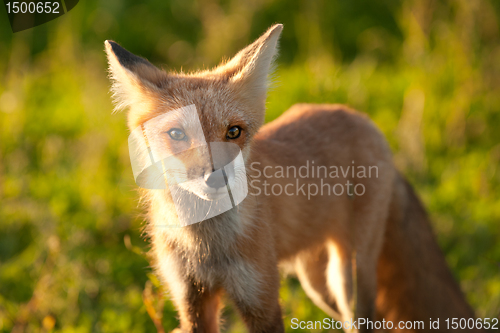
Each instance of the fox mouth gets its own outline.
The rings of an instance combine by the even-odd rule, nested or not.
[[[178,184],[183,190],[195,195],[204,200],[208,201],[212,201],[219,200],[229,195],[228,190],[228,186],[226,185],[216,188],[211,187],[207,186],[202,178],[201,179],[197,179],[185,182]]]
[[[210,201],[218,200],[228,196],[228,194],[227,189],[220,189],[220,188],[216,190],[213,193],[209,192],[201,194],[202,193],[195,193],[201,198]]]

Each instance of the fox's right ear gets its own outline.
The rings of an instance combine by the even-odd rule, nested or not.
[[[239,52],[231,60],[217,68],[214,72],[219,73],[225,76],[238,87],[242,95],[250,100],[264,104],[265,103],[266,93],[269,83],[268,77],[273,68],[273,61],[277,53],[277,46],[279,38],[283,28],[283,24],[276,24],[271,27],[259,38],[251,44]]]
[[[115,104],[115,111],[123,110],[128,107],[137,107],[137,109],[147,109],[147,105],[150,95],[159,89],[166,82],[167,74],[162,71],[143,58],[135,55],[131,53],[113,41],[107,40],[105,43],[105,49],[108,57],[110,77],[113,83],[112,87],[112,91]]]

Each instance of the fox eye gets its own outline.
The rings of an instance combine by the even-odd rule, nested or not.
[[[186,137],[185,132],[178,128],[174,128],[172,129],[171,129],[167,132],[172,139],[177,141],[184,140]]]
[[[227,138],[230,139],[236,139],[239,137],[240,137],[242,130],[239,126],[234,126],[230,128],[227,133]]]

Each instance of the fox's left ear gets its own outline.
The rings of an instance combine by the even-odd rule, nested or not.
[[[233,82],[243,96],[254,102],[258,101],[264,103],[268,86],[268,76],[271,70],[273,61],[277,53],[277,46],[280,35],[283,28],[283,24],[276,24],[270,28],[257,40],[242,50],[233,58],[227,63],[216,69],[216,71],[229,77],[229,80]]]
[[[112,90],[115,102],[115,110],[121,110],[128,107],[140,109],[147,109],[143,106],[150,100],[148,97],[166,83],[167,74],[159,69],[143,58],[135,55],[131,53],[113,41],[107,40],[105,43],[105,49],[108,57],[110,77],[113,82]]]

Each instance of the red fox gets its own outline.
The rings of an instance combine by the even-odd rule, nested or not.
[[[440,320],[439,332],[449,331],[444,321],[448,318],[475,318],[451,273],[433,235],[427,214],[412,188],[394,166],[390,150],[384,137],[366,116],[343,105],[296,104],[274,121],[264,125],[265,105],[269,73],[272,69],[282,25],[278,23],[230,60],[213,69],[190,74],[165,72],[110,40],[105,42],[117,111],[128,108],[128,125],[131,130],[152,128],[162,143],[155,148],[166,156],[184,152],[175,158],[175,169],[180,178],[193,180],[183,184],[179,190],[203,201],[217,200],[235,175],[215,172],[213,163],[208,162],[207,149],[192,149],[200,146],[200,142],[230,143],[237,147],[244,162],[248,193],[244,199],[217,215],[179,227],[165,227],[180,218],[172,188],[141,189],[148,216],[146,231],[151,241],[154,268],[168,288],[180,318],[179,332],[219,332],[220,298],[223,292],[234,303],[250,332],[285,332],[279,300],[280,265],[292,267],[305,291],[315,304],[336,320],[354,323],[345,331],[370,332],[378,329],[360,322],[382,320],[394,322],[394,331],[418,331],[397,326],[398,321],[423,321],[424,331],[430,331],[429,320]],[[169,124],[154,120],[187,107],[197,114],[202,130],[201,141],[191,136],[188,122],[177,114]],[[197,205],[183,205],[189,211]]]

